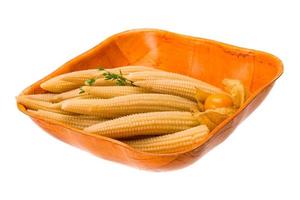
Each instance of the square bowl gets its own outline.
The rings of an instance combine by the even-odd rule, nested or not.
[[[31,117],[33,121],[47,132],[62,141],[90,152],[95,155],[103,158],[139,168],[150,170],[168,170],[181,168],[194,162],[214,147],[226,139],[242,120],[246,118],[264,99],[272,87],[277,78],[283,73],[283,66],[281,61],[276,57],[270,54],[260,51],[238,47],[211,40],[182,35],[162,30],[148,29],[137,29],[123,32],[112,36],[102,42],[93,48],[69,61],[44,78],[25,89],[21,94],[35,94],[47,92],[40,87],[41,83],[51,78],[61,74],[79,70],[90,69],[100,67],[110,68],[127,65],[139,65],[150,66],[164,70],[182,74],[197,78],[219,87],[222,87],[222,80],[225,78],[230,78],[242,80],[249,93],[248,98],[235,114],[225,120],[214,129],[198,144],[193,148],[183,152],[168,154],[157,154],[142,152],[132,148],[120,141],[101,136],[90,134],[65,125],[58,122],[51,122],[27,112],[25,107],[21,104],[17,104],[19,110]]]

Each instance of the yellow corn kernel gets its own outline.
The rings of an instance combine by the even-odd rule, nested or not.
[[[79,99],[66,101],[62,103],[62,109],[67,111],[80,114],[93,115],[97,115],[101,116],[105,118],[111,118],[131,114],[144,112],[163,111],[197,111],[197,104],[194,102],[184,98],[176,96],[163,94],[131,94],[133,95],[120,96],[108,99]]]
[[[176,132],[184,130],[198,125],[200,123],[195,116],[191,112],[169,111],[167,112],[154,112],[135,114],[122,117],[110,120],[93,125],[84,129],[84,131],[97,134],[108,137],[115,138],[126,138],[139,135],[156,135],[167,134]]]
[[[172,153],[181,152],[193,148],[202,141],[209,132],[209,129],[204,125],[200,125],[195,127],[187,129],[182,131],[161,136],[156,136],[144,139],[141,139],[125,141],[124,142],[132,147],[141,151],[153,153],[157,153],[161,154],[168,153]]]
[[[16,97],[17,102],[23,105],[28,109],[36,110],[40,109],[49,111],[59,113],[65,114],[69,112],[63,111],[60,108],[61,104],[57,103],[53,103],[44,101],[41,101],[33,99],[26,97],[26,95],[21,95]]]
[[[98,97],[92,95],[86,94],[87,95],[83,95],[78,97],[71,98],[64,101],[72,100],[75,99],[73,100],[78,99],[100,99],[102,98]]]
[[[110,98],[114,97],[127,95],[134,94],[142,93],[146,93],[146,90],[138,87],[128,86],[83,86],[82,89],[84,92],[90,95],[102,98]]]
[[[224,78],[223,83],[225,86],[225,90],[232,95],[233,103],[235,108],[239,108],[245,101],[247,98],[247,91],[245,87],[242,82],[243,81],[232,79],[225,79]]]
[[[72,114],[75,116],[80,116],[81,119],[85,119],[96,120],[103,121],[107,119],[105,119],[95,115],[80,115],[74,114],[76,115]]]
[[[82,129],[84,128],[100,122],[105,120],[102,119],[87,119],[83,116],[79,115],[69,115],[56,113],[43,110],[36,110],[38,111],[32,110],[28,110],[28,112],[37,116],[51,120],[61,122],[70,126],[71,126]]]

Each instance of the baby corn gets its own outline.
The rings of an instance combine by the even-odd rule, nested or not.
[[[209,129],[204,125],[200,125],[195,127],[178,132],[161,136],[151,137],[150,138],[125,141],[124,142],[132,147],[141,151],[153,153],[174,153],[184,151],[193,148],[194,145],[197,144],[202,141],[209,132]]]
[[[80,82],[70,82],[63,79],[65,79],[69,77],[80,77],[85,79],[85,80],[89,78],[90,77],[96,76],[99,72],[99,70],[95,69],[90,69],[88,70],[84,70],[76,71],[68,73],[62,74],[53,78],[50,79],[41,84],[41,88],[51,92],[58,93],[64,92],[69,90],[77,88],[82,85],[84,84]]]
[[[77,97],[85,96],[88,94],[84,93],[81,93],[81,91],[78,87],[77,89],[75,89],[65,92],[58,94],[56,94],[56,95],[52,97],[52,101],[54,102],[58,102],[69,99]]]
[[[81,86],[81,84],[69,82],[61,80],[57,77],[54,78],[49,80],[41,84],[40,87],[50,92],[56,93],[60,93],[74,89],[75,89]]]
[[[84,131],[101,135],[113,138],[125,138],[138,135],[156,135],[172,133],[184,130],[198,125],[199,123],[197,119],[191,112],[170,111],[168,112],[153,112],[137,114],[130,115],[107,121],[96,124],[91,126],[84,129]]]
[[[197,79],[187,76],[180,74],[170,72],[162,71],[142,71],[140,72],[134,72],[127,75],[126,78],[127,78],[132,81],[137,82],[135,81],[154,80],[170,79],[173,80],[179,80],[191,82],[196,84],[198,89],[200,89],[205,92],[209,94],[220,93],[224,93],[224,91],[212,85]]]
[[[144,88],[153,92],[163,93],[181,96],[192,100],[197,100],[196,97],[196,90],[198,85],[194,83],[188,81],[176,80],[171,80],[165,79],[167,80],[160,79],[162,80],[152,80],[138,81],[134,82],[135,85]],[[200,100],[202,101],[206,100],[204,98]]]
[[[142,93],[146,93],[146,90],[138,87],[128,86],[83,86],[82,89],[87,94],[102,98],[110,98],[114,97],[127,95],[134,94]]]
[[[26,95],[26,97],[31,99],[41,101],[52,102],[54,97],[56,96],[56,94],[50,93],[46,93],[44,94],[38,94]]]
[[[96,79],[93,85],[94,86],[116,86],[116,82],[113,80],[107,80],[104,78],[99,78],[97,79]]]
[[[121,116],[131,114],[144,112],[163,111],[174,111],[178,110],[185,111],[197,111],[198,109],[196,103],[187,99],[180,97],[171,95],[161,94],[133,94],[131,95],[121,96],[108,99],[78,99],[66,101],[63,102],[61,108],[66,111],[80,114],[93,115],[98,115],[105,118],[109,118]]]
[[[76,127],[82,129],[84,128],[100,122],[105,120],[97,119],[88,119],[79,115],[75,116],[76,115],[68,115],[51,112],[43,110],[36,110],[38,111],[32,110],[28,110],[28,112],[29,112],[40,117],[41,117],[55,121],[61,122],[68,125]]]
[[[17,102],[23,105],[28,109],[36,110],[40,109],[49,111],[59,113],[65,114],[69,112],[63,111],[60,108],[61,105],[58,103],[54,103],[43,101],[41,101],[29,98],[25,95],[21,95],[21,96],[16,97]]]
[[[221,93],[229,95],[220,89],[215,89],[215,87],[208,84],[202,84],[200,80],[199,82],[193,81],[183,80],[163,79],[158,79],[154,80],[134,81],[134,85],[147,89],[154,92],[171,94],[180,96],[194,100],[203,102],[210,94]]]

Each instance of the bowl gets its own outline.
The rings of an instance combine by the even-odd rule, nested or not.
[[[99,157],[143,169],[159,171],[178,169],[190,165],[201,157],[217,145],[224,141],[243,120],[262,102],[269,92],[277,79],[283,72],[283,64],[278,58],[268,53],[260,51],[238,47],[211,40],[178,34],[162,30],[148,29],[140,29],[127,31],[111,36],[93,48],[69,61],[44,78],[25,89],[21,94],[29,94],[46,93],[40,86],[41,83],[51,78],[64,73],[80,70],[95,68],[101,66],[106,68],[110,68],[127,65],[141,65],[150,66],[161,69],[186,75],[203,80],[216,86],[222,87],[222,80],[225,78],[241,79],[249,92],[249,97],[236,113],[221,123],[204,138],[196,147],[183,152],[168,154],[157,154],[142,152],[135,149],[117,140],[91,134],[73,128],[58,122],[51,122],[33,115],[26,111],[25,107],[20,104],[17,105],[20,111],[31,117],[34,122],[47,132],[62,141],[90,152]]]

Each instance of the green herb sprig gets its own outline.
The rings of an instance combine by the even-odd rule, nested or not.
[[[96,79],[97,78],[92,78],[85,81],[86,86],[87,85],[91,86],[95,83]]]
[[[101,71],[105,71],[104,72],[102,75],[104,76],[105,80],[109,80],[116,81],[116,84],[120,86],[131,85],[131,86],[135,86],[133,81],[130,80],[124,77],[121,70],[120,69],[119,74],[113,73],[112,73],[108,71],[103,68],[97,68]]]
[[[137,85],[134,85],[134,82],[124,77],[121,70],[120,69],[119,74],[113,73],[112,73],[108,71],[103,68],[98,68],[99,71],[103,71],[103,75],[105,80],[110,80],[115,81],[118,86],[124,86],[128,85],[135,86]],[[90,86],[94,85],[97,79],[98,78],[90,78],[92,79],[88,79],[85,81],[85,85],[89,85]],[[81,86],[80,89],[79,94],[81,94],[85,92],[82,88]]]
[[[79,91],[80,89],[79,94],[81,94],[85,92],[81,86],[79,89]]]

